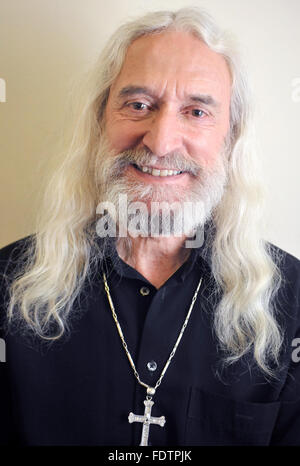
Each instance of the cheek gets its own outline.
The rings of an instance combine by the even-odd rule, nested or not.
[[[106,125],[106,132],[108,140],[112,149],[117,151],[118,153],[123,151],[136,145],[139,138],[139,132],[137,127],[131,122],[119,119],[108,119]]]
[[[219,137],[214,134],[209,135],[205,134],[195,140],[189,144],[189,152],[192,158],[201,165],[208,168],[213,168],[218,158],[224,143],[224,137]]]

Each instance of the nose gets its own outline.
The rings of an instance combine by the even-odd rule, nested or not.
[[[162,109],[156,111],[151,121],[150,121],[143,138],[143,144],[148,147],[153,154],[162,157],[177,150],[180,150],[182,143],[182,137],[180,123],[177,118],[178,118],[175,111],[171,109]]]

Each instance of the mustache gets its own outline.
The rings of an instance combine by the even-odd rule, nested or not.
[[[157,156],[148,149],[144,148],[142,149],[128,149],[114,156],[114,168],[116,171],[121,173],[129,164],[152,166],[158,164],[161,169],[170,169],[187,172],[197,177],[202,169],[202,167],[194,161],[188,159],[178,152],[170,153],[163,157]]]

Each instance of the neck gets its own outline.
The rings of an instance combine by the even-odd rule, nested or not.
[[[117,245],[117,251],[122,260],[134,268],[146,278],[151,283],[158,289],[163,285],[188,258],[190,254],[190,249],[186,249],[184,245],[186,237],[149,237],[145,238],[139,237],[136,238],[130,237],[131,243],[130,252],[126,247],[124,240],[119,239]]]

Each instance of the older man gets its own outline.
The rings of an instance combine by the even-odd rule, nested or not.
[[[246,77],[239,60],[223,34],[207,14],[191,9],[174,12],[157,12],[123,25],[108,43],[87,83],[88,90],[70,147],[62,166],[55,174],[45,195],[45,207],[36,233],[1,250],[2,290],[2,336],[6,344],[6,363],[1,365],[1,399],[7,401],[1,435],[3,443],[35,445],[245,445],[300,444],[300,373],[298,360],[300,264],[296,258],[263,240],[261,229],[262,188],[257,176],[252,134],[251,109]],[[204,243],[198,242],[200,231],[204,231]]]

